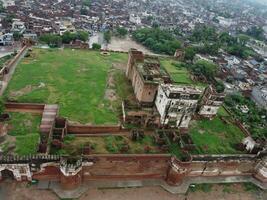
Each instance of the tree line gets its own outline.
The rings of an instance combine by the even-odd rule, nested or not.
[[[133,39],[142,44],[156,53],[161,53],[169,55],[173,55],[177,49],[181,48],[181,42],[174,37],[170,32],[162,30],[159,28],[143,28],[137,30],[132,33]]]
[[[39,37],[39,40],[44,43],[48,44],[51,47],[60,47],[62,43],[64,44],[68,44],[76,40],[80,40],[84,42],[86,42],[88,39],[89,33],[85,31],[77,31],[76,33],[72,33],[67,31],[62,34],[64,35],[54,34],[44,34]]]

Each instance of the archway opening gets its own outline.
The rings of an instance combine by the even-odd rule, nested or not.
[[[2,179],[4,180],[5,179],[9,179],[13,180],[14,179],[14,175],[13,172],[7,169],[6,169],[2,171],[1,170]]]

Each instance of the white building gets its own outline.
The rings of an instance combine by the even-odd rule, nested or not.
[[[22,34],[24,33],[26,29],[25,24],[24,22],[20,21],[20,19],[13,19],[12,28],[11,27],[11,32],[17,32],[21,34]]]
[[[162,84],[159,86],[158,93],[156,99],[155,104],[160,115],[160,121],[162,125],[168,125],[171,127],[188,128],[189,123],[197,107],[199,99],[200,99],[203,92],[204,91],[200,89],[195,87],[186,86],[182,86],[167,84]]]
[[[257,86],[253,88],[252,93],[252,98],[256,103],[256,104],[265,109],[267,109],[267,87],[265,86]]]
[[[0,45],[6,46],[7,45],[13,45],[14,43],[13,34],[11,33],[7,33],[5,34],[0,34]]]
[[[136,24],[136,25],[140,25],[141,23],[141,18],[140,17],[133,14],[131,14],[129,20],[130,22]]]

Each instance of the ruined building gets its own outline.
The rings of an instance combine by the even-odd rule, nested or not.
[[[196,87],[187,86],[183,86],[167,84],[161,84],[159,87],[158,92],[155,103],[157,109],[160,114],[161,118],[161,125],[168,125],[172,127],[187,128],[191,119],[193,114],[194,114],[198,104],[199,99],[200,99],[203,92],[202,90]]]
[[[210,85],[205,90],[203,95],[201,99],[200,106],[198,113],[200,115],[204,117],[211,118],[215,117],[220,107],[223,103],[225,96],[225,94],[223,93],[217,93],[215,89],[215,88]]]
[[[153,106],[157,90],[160,83],[169,83],[170,79],[169,75],[160,67],[160,63],[158,58],[156,57],[144,55],[141,51],[138,51],[132,48],[129,52],[129,57],[127,66],[126,73],[127,78],[131,81],[134,91],[136,97],[138,101],[141,105]]]

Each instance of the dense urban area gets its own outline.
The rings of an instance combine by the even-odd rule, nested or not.
[[[56,199],[49,190],[53,191],[60,199],[76,198],[87,199],[87,195],[101,199],[117,199],[122,195],[113,188],[136,188],[124,194],[124,199],[131,199],[130,195],[149,192],[143,188],[155,186],[164,188],[169,193],[151,189],[151,194],[160,194],[154,197],[144,195],[139,198],[168,199],[211,199],[216,194],[219,199],[267,199],[267,177],[267,1],[247,0],[43,0],[0,0],[0,199],[42,199],[38,194],[42,192],[47,195],[47,199]],[[99,192],[103,188],[110,188],[107,194]],[[19,191],[16,195],[11,192],[15,189]],[[99,193],[89,193],[95,190]]]

